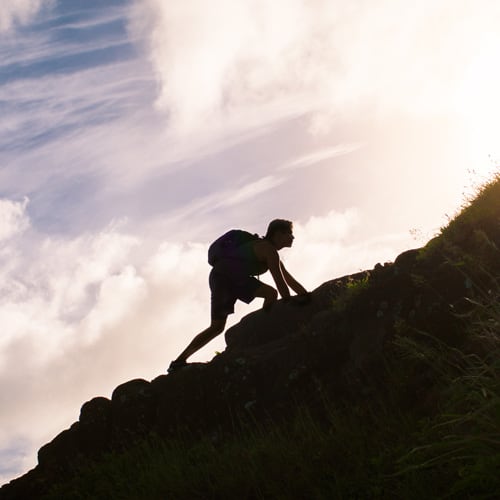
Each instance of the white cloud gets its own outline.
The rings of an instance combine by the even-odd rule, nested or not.
[[[375,3],[315,0],[228,0],[209,5],[201,0],[186,0],[181,3],[146,0],[135,3],[136,30],[148,30],[150,34],[150,55],[160,86],[157,105],[168,113],[170,126],[179,133],[187,133],[215,125],[235,115],[243,115],[259,105],[261,124],[277,117],[268,111],[280,102],[288,102],[284,109],[297,113],[316,112],[324,119],[337,120],[339,116],[351,113],[353,109],[368,109],[379,113],[399,109],[418,114],[440,113],[454,104],[450,91],[462,77],[464,68],[478,49],[480,32],[495,32],[500,16],[500,8],[495,0],[483,0],[475,3],[422,1],[417,4],[390,0]],[[311,130],[325,129],[325,124],[316,123]]]
[[[14,202],[10,200],[0,199],[0,245],[3,240],[7,240],[17,234],[21,233],[28,228],[29,224],[28,218],[26,214],[26,209],[28,204],[28,200],[26,197],[23,202]]]
[[[206,254],[206,246],[165,242],[155,249],[125,232],[123,226],[113,224],[99,233],[83,235],[72,238],[56,238],[37,234],[32,228],[2,243],[12,261],[5,269],[2,262],[0,304],[0,409],[0,449],[2,454],[25,455],[19,473],[34,465],[38,448],[78,418],[79,408],[85,401],[99,394],[109,397],[114,387],[135,376],[151,378],[164,372],[169,363],[209,318]],[[7,468],[0,481],[11,479],[14,472]]]
[[[334,278],[368,269],[372,269],[377,262],[386,262],[393,261],[398,254],[415,245],[409,233],[381,234],[369,240],[356,238],[355,233],[367,223],[368,219],[367,214],[363,213],[356,209],[351,208],[341,212],[333,210],[323,215],[313,216],[303,223],[294,223],[294,232],[295,238],[292,250],[283,252],[283,258],[288,270],[308,289],[312,290],[324,282]]]
[[[311,241],[318,243],[341,243],[349,233],[350,230],[360,222],[360,216],[357,210],[353,209],[349,209],[343,212],[338,212],[334,210],[323,216],[311,216],[306,223],[295,228],[295,233],[297,231],[304,243]]]
[[[27,363],[32,363],[36,366],[43,366],[63,350],[65,345],[74,341],[75,326],[96,307],[101,298],[97,295],[109,278],[121,273],[136,242],[133,238],[117,233],[113,227],[97,235],[81,236],[72,240],[40,238],[32,231],[10,243],[1,261],[2,266],[0,290],[0,322],[2,329],[0,345],[6,349],[0,353],[0,365],[7,368],[18,360],[5,354],[17,350],[17,346],[22,345],[26,348],[23,358]]]
[[[190,130],[201,124],[199,120],[217,121],[219,111],[223,108],[233,108],[233,102],[240,100],[239,93],[249,97],[256,92],[252,87],[265,85],[266,73],[257,71],[255,63],[266,56],[269,64],[273,55],[277,56],[281,54],[286,43],[282,38],[274,35],[275,27],[270,25],[261,2],[254,2],[257,13],[251,11],[253,7],[247,2],[223,0],[210,6],[199,0],[192,0],[179,4],[152,0],[138,3],[138,11],[147,8],[145,15],[149,15],[148,29],[151,29],[151,58],[158,74],[161,90],[158,100],[158,106],[167,110],[172,119],[180,130]],[[245,82],[241,80],[238,68],[240,64],[252,70]],[[290,15],[288,19],[292,25],[298,24],[297,16]],[[287,29],[287,19],[282,19],[280,33]],[[288,2],[289,11],[296,10],[296,2]],[[262,51],[264,42],[270,44],[266,51]],[[257,18],[260,11],[263,15],[261,24]],[[279,61],[278,56],[273,62]]]
[[[182,227],[188,223],[191,228],[200,228],[203,224],[204,217],[210,212],[217,209],[231,208],[249,201],[259,199],[259,196],[269,192],[283,183],[287,180],[285,176],[280,177],[272,175],[262,177],[255,180],[251,180],[247,178],[240,179],[237,171],[235,174],[238,178],[233,181],[234,187],[228,188],[222,188],[217,191],[213,191],[206,195],[199,198],[194,198],[187,203],[181,205],[171,212],[167,216],[163,215],[160,219],[153,222],[157,227],[163,227],[159,231],[162,233],[174,232],[177,234],[185,234],[186,228]],[[193,219],[196,219],[196,224],[193,224]]]
[[[281,178],[273,176],[267,176],[246,185],[227,196],[219,196],[223,200],[216,205],[225,207],[241,203],[250,199],[254,199],[259,195],[274,188],[284,182],[284,178]]]
[[[151,35],[151,58],[161,86],[157,103],[160,108],[167,110],[172,127],[180,133],[192,131],[204,126],[209,121],[211,127],[217,126],[221,120],[240,113],[248,114],[251,108],[276,105],[280,100],[295,97],[309,78],[301,64],[304,59],[302,39],[309,34],[309,16],[301,1],[222,1],[210,6],[199,0],[191,0],[178,4],[151,0],[137,3],[136,15],[141,16]],[[287,103],[293,105],[297,112],[303,109],[302,105]],[[291,70],[296,78],[289,78]]]
[[[42,7],[52,5],[55,0],[2,0],[0,7],[0,33],[8,30],[17,24],[26,24],[35,16]]]
[[[295,159],[280,167],[280,170],[288,170],[308,167],[326,160],[332,158],[348,154],[357,150],[362,146],[361,144],[354,143],[350,144],[340,144],[336,146],[323,149],[314,152]]]

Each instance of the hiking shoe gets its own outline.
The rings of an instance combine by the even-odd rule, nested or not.
[[[175,360],[171,362],[169,367],[167,371],[169,374],[174,372],[186,366],[187,366],[187,362],[183,360]]]

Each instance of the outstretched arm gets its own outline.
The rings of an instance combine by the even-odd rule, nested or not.
[[[293,278],[293,277],[286,269],[282,262],[280,261],[281,272],[287,284],[296,294],[301,295],[306,294],[308,293],[306,289],[297,281]]]
[[[271,274],[276,284],[276,286],[282,298],[287,299],[290,297],[290,292],[287,284],[286,279],[283,274],[280,260],[277,251],[269,245],[265,249],[265,256],[268,267]]]

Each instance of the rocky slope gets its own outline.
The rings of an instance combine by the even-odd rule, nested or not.
[[[440,236],[422,249],[410,250],[398,256],[393,263],[378,264],[371,270],[329,281],[314,290],[311,302],[306,305],[278,302],[270,312],[258,311],[248,315],[226,332],[227,349],[208,363],[195,363],[171,375],[162,375],[151,381],[137,379],[124,383],[114,390],[111,399],[96,397],[82,406],[79,420],[39,450],[37,468],[0,489],[0,499],[38,499],[53,484],[70,475],[76,465],[97,459],[106,451],[127,449],[134,441],[149,436],[164,439],[181,435],[193,436],[208,435],[222,440],[243,422],[287,419],[298,404],[320,412],[324,401],[360,402],[383,398],[385,384],[389,383],[385,360],[390,354],[393,337],[423,331],[453,345],[462,344],[472,297],[489,289],[500,270],[498,255],[500,236],[498,211],[490,210],[481,215],[480,220],[463,215]],[[412,373],[405,381],[392,381],[401,387],[397,403],[401,408],[425,414],[434,410],[431,372]]]
[[[37,498],[55,481],[69,474],[76,463],[97,458],[102,452],[125,448],[136,439],[154,433],[164,438],[182,433],[222,435],[232,430],[236,416],[250,413],[257,419],[285,417],[297,401],[312,406],[319,404],[326,393],[329,398],[351,398],[363,393],[363,379],[377,376],[384,345],[394,334],[397,321],[403,317],[416,327],[439,331],[451,337],[457,335],[460,327],[453,315],[450,305],[462,298],[467,289],[466,281],[445,264],[430,272],[425,287],[415,284],[412,275],[419,270],[416,249],[400,255],[392,265],[377,265],[372,271],[328,281],[313,292],[311,302],[306,305],[279,302],[271,312],[258,311],[248,315],[226,332],[227,349],[208,363],[195,363],[171,375],[162,375],[151,381],[137,379],[124,383],[115,389],[111,398],[97,397],[82,406],[79,420],[39,450],[37,468],[0,489],[0,498]],[[408,393],[406,400],[417,405],[422,403],[420,394]]]

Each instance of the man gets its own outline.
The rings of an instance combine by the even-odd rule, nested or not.
[[[237,299],[249,304],[255,297],[263,298],[263,309],[268,311],[278,298],[278,292],[285,301],[290,299],[290,288],[299,296],[297,300],[304,303],[309,300],[309,295],[305,288],[292,277],[279,258],[278,251],[286,247],[291,247],[294,239],[292,222],[281,219],[275,219],[269,225],[265,237],[244,243],[239,250],[241,257],[237,259],[222,259],[215,264],[209,276],[209,282],[211,293],[211,323],[209,327],[198,334],[176,360],[172,361],[168,370],[169,373],[186,365],[189,357],[218,335],[224,331],[225,326],[228,315],[234,312],[234,305]],[[278,290],[261,282],[253,276],[265,273],[269,270]]]

